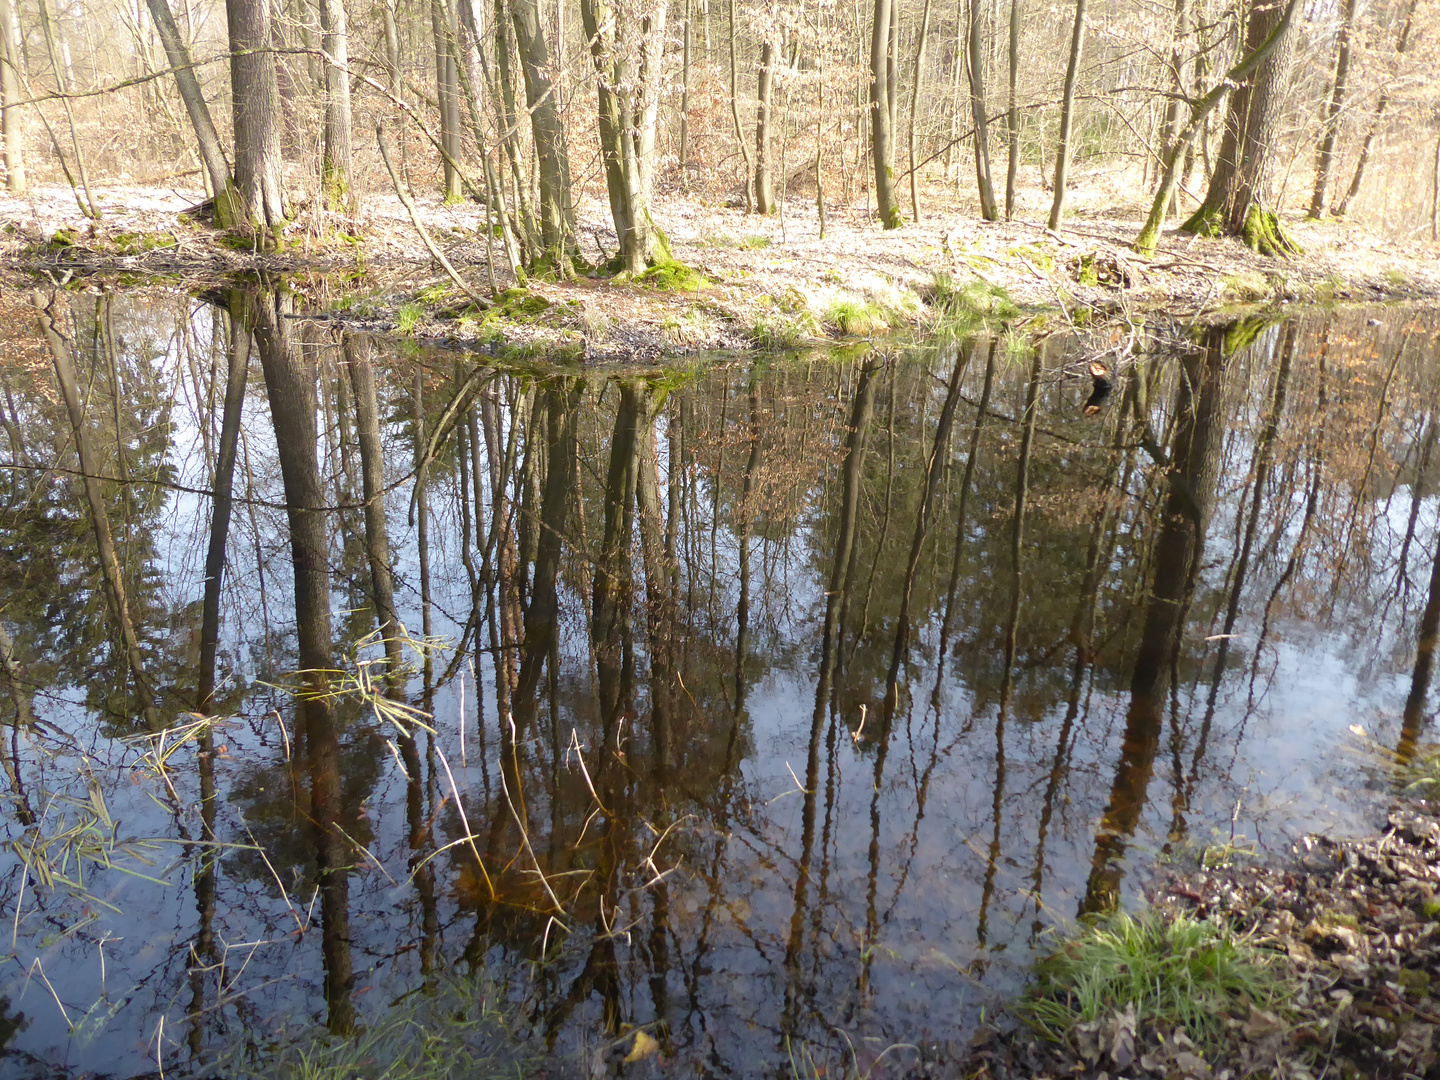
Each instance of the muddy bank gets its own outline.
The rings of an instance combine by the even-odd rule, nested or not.
[[[106,215],[97,223],[82,218],[67,188],[40,188],[24,199],[0,198],[0,265],[16,285],[34,275],[61,283],[81,278],[130,284],[162,278],[199,289],[245,272],[297,276],[309,310],[352,326],[471,347],[505,345],[571,359],[647,359],[666,353],[791,346],[919,328],[934,320],[935,289],[978,287],[987,296],[1003,295],[1022,311],[1079,320],[1160,310],[1185,317],[1235,306],[1440,297],[1440,263],[1434,243],[1389,241],[1343,221],[1286,220],[1305,253],[1288,261],[1256,255],[1238,243],[1165,232],[1155,258],[1141,259],[1129,249],[1144,208],[1117,201],[1115,177],[1094,177],[1076,191],[1074,212],[1060,233],[1049,231],[1024,198],[1016,221],[987,224],[964,199],[931,191],[923,222],[886,232],[861,207],[830,206],[823,239],[815,207],[795,200],[785,213],[763,217],[678,192],[665,194],[661,218],[677,261],[695,273],[657,273],[631,283],[586,270],[570,281],[529,280],[520,294],[478,206],[420,199],[425,226],[474,292],[513,290],[485,309],[478,307],[434,265],[394,196],[371,196],[358,220],[300,211],[278,255],[249,250],[186,215],[201,193],[125,187],[98,193]],[[587,198],[580,207],[580,255],[590,267],[603,264],[617,246],[602,204]]]

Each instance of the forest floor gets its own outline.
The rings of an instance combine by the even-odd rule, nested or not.
[[[1385,813],[1383,830],[1368,838],[1337,840],[1321,836],[1306,837],[1286,859],[1265,864],[1234,850],[1203,858],[1200,868],[1162,868],[1148,889],[1154,914],[1166,922],[1184,918],[1213,920],[1268,960],[1281,989],[1273,1008],[1238,1008],[1225,1017],[1218,1045],[1198,1046],[1175,1024],[1156,1019],[1151,1001],[1111,1002],[1109,1011],[1071,1029],[1067,1043],[1057,1043],[1002,1017],[978,1032],[958,1067],[934,1062],[913,1075],[988,1080],[1052,1077],[1099,1080],[1113,1076],[1142,1080],[1233,1080],[1254,1076],[1306,1080],[1331,1076],[1348,1080],[1395,1080],[1436,1074],[1440,1059],[1440,827],[1436,807],[1424,799],[1405,799]]]
[[[666,354],[802,345],[922,327],[933,318],[932,301],[960,293],[974,315],[1026,313],[1063,313],[1066,320],[1165,312],[1180,317],[1241,306],[1440,297],[1440,245],[1427,240],[1394,241],[1352,222],[1284,217],[1305,254],[1285,260],[1256,255],[1234,240],[1210,240],[1166,230],[1155,257],[1143,260],[1130,249],[1145,210],[1141,178],[1080,172],[1064,226],[1056,233],[1044,226],[1050,196],[1037,186],[1021,189],[1012,222],[981,221],[973,200],[933,186],[923,192],[922,221],[886,232],[864,205],[841,206],[832,195],[822,240],[813,193],[790,195],[783,213],[763,217],[673,188],[656,194],[656,218],[668,235],[674,257],[704,277],[670,274],[633,282],[595,274],[566,281],[530,280],[527,291],[504,293],[491,308],[479,312],[432,261],[395,195],[369,195],[357,220],[302,210],[286,232],[284,253],[267,255],[230,246],[219,232],[189,220],[183,211],[202,200],[202,192],[133,186],[93,188],[103,216],[97,224],[83,217],[68,187],[39,185],[26,197],[0,196],[0,280],[14,288],[37,275],[54,281],[123,284],[164,281],[195,289],[220,285],[234,275],[258,271],[287,276],[306,312],[361,329],[408,335],[431,343],[516,349],[535,358],[647,360]],[[497,289],[512,286],[498,241],[487,241],[482,207],[420,195],[418,202],[427,229],[474,293],[490,294],[492,261]],[[602,263],[617,250],[605,203],[589,197],[578,206],[580,252],[589,263]]]

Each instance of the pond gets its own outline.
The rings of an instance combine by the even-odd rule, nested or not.
[[[1081,913],[1143,902],[1149,870],[1161,861],[1267,856],[1311,830],[1366,831],[1389,755],[1412,753],[1430,723],[1426,695],[1440,611],[1436,311],[1420,308],[1316,310],[1225,325],[1137,324],[747,358],[688,360],[629,370],[552,369],[373,338],[302,314],[293,292],[237,288],[196,297],[164,289],[4,298],[0,466],[0,732],[4,742],[3,905],[9,952],[0,971],[2,1075],[238,1074],[306,1030],[375,1031],[394,1013],[459,993],[532,1059],[527,1075],[600,1075],[623,1068],[717,1076],[809,1075],[904,1044],[956,1045],[1022,981],[1029,957]],[[655,1056],[625,1067],[636,1027],[656,1040]]]

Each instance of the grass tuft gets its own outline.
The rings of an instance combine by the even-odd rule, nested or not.
[[[925,298],[937,314],[941,330],[962,334],[982,329],[994,322],[1004,322],[1020,315],[1019,308],[1004,289],[977,278],[961,283],[945,272],[936,273]]]
[[[1282,1004],[1288,991],[1272,957],[1216,922],[1150,913],[1137,917],[1122,913],[1083,928],[1056,952],[1036,963],[1038,982],[1032,993],[1014,1008],[1019,1016],[1052,1041],[1068,1043],[1078,1026],[1113,1016],[1133,1004],[1138,1028],[1148,1024],[1182,1030],[1196,1045],[1213,1051],[1218,1046],[1228,1015],[1246,1015],[1252,1006],[1268,1010]]]
[[[413,334],[425,313],[424,307],[417,303],[407,302],[400,305],[397,311],[395,328],[397,332],[403,335]]]
[[[887,331],[889,327],[883,310],[873,302],[847,297],[833,299],[824,312],[824,322],[835,327],[842,333],[847,335],[864,336]]]

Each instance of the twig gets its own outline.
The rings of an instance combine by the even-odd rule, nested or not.
[[[421,220],[412,198],[405,190],[391,162],[381,126],[377,122],[376,129],[378,146],[384,163],[398,197],[407,211],[418,234],[430,254],[442,267],[451,279],[479,309],[484,310],[491,304],[482,298],[465,284],[452,265],[434,243]]]

